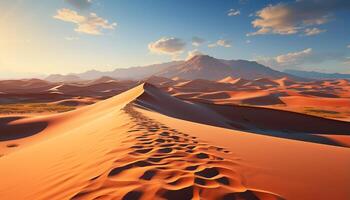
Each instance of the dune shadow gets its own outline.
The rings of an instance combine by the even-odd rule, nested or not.
[[[223,116],[231,122],[230,124],[232,128],[252,133],[302,141],[336,146],[349,147],[329,138],[318,134],[331,135],[350,135],[350,123],[346,122],[298,113],[287,111],[277,110],[265,108],[235,105],[219,105],[204,103],[199,103],[209,108]]]
[[[189,110],[173,109],[169,112],[167,109],[171,108],[171,105],[162,108],[162,105],[153,105],[154,102],[144,101],[146,99],[140,99],[136,102],[136,106],[140,108],[158,112],[168,116],[184,120],[209,125],[252,133],[302,141],[344,147],[349,147],[327,137],[324,137],[319,134],[330,135],[350,135],[350,123],[336,120],[287,111],[277,110],[265,108],[235,105],[218,105],[200,101],[192,101],[197,107],[199,106],[211,111],[222,118],[216,121],[210,120],[205,120],[201,118],[192,117],[188,114],[192,112],[194,116],[199,114],[197,109]],[[222,119],[226,121],[223,123]]]
[[[4,118],[0,118],[0,142],[5,141],[18,139],[28,137],[36,134],[40,132],[46,128],[48,124],[47,122],[33,122],[29,123],[13,124],[8,124],[11,122],[20,119],[24,118],[22,117],[6,117]]]

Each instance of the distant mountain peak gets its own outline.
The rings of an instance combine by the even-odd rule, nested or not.
[[[234,79],[241,78],[245,79],[252,80],[259,78],[276,79],[284,77],[288,77],[294,79],[298,79],[300,78],[281,72],[277,71],[253,61],[241,60],[230,60],[218,59],[208,55],[197,55],[188,60],[181,64],[169,67],[162,71],[157,74],[159,76],[163,76],[169,78],[177,77],[190,80],[196,79],[219,80],[234,82]],[[222,80],[230,76],[232,80]]]
[[[207,59],[217,59],[213,57],[208,55],[202,54],[199,55],[196,55],[191,58],[190,60]]]

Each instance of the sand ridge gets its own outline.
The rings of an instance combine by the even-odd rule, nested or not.
[[[94,199],[102,197],[106,198],[111,197],[123,199],[216,199],[284,199],[279,196],[272,193],[256,190],[246,188],[244,184],[244,178],[234,167],[239,164],[233,159],[225,159],[220,156],[222,154],[230,154],[230,152],[221,147],[213,146],[201,141],[197,138],[180,132],[144,116],[133,108],[133,104],[128,104],[123,110],[130,115],[130,119],[134,122],[133,129],[128,131],[128,139],[122,142],[130,144],[130,148],[126,150],[124,156],[115,160],[111,170],[93,179],[90,184],[79,193],[75,195],[72,199]]]

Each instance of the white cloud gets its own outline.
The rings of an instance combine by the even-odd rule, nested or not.
[[[345,58],[343,64],[350,65],[350,57],[346,57],[348,58]]]
[[[193,49],[195,50],[188,51],[187,57],[186,60],[188,60],[197,55],[202,55],[204,54],[197,49]]]
[[[308,28],[304,30],[305,35],[308,36],[317,35],[326,31],[327,30],[322,30],[318,28]]]
[[[231,9],[229,10],[227,15],[230,16],[236,16],[240,15],[240,11],[235,9]]]
[[[79,15],[76,11],[65,8],[57,10],[57,14],[54,16],[52,16],[56,19],[58,19],[66,22],[70,22],[75,24],[78,26],[74,29],[76,32],[94,35],[98,35],[102,34],[102,30],[105,29],[115,29],[116,25],[118,25],[114,22],[115,23],[109,23],[108,20],[102,18],[98,16],[94,13],[91,13],[87,16]]]
[[[231,46],[231,42],[232,41],[228,40],[221,39],[219,40],[214,43],[208,45],[209,48],[212,48],[220,46],[227,48],[231,47],[232,45]]]
[[[248,44],[252,43],[251,42],[251,40],[246,40],[245,42]]]
[[[253,27],[259,29],[255,32],[246,34],[249,36],[253,35],[266,34],[293,34],[297,33],[302,30],[303,31],[308,27],[323,24],[327,22],[332,19],[333,12],[340,10],[350,10],[350,1],[346,0],[337,0],[333,1],[327,0],[296,0],[295,2],[289,3],[281,3],[274,5],[270,5],[262,9],[256,13],[257,18],[254,20],[252,22]]]
[[[292,52],[285,54],[280,55],[273,57],[268,57],[260,56],[256,58],[256,61],[267,66],[273,67],[277,69],[288,69],[297,68],[302,69],[311,64],[315,66],[315,64],[319,64],[325,62],[334,61],[340,63],[346,64],[349,60],[349,59],[344,52],[335,51],[321,52],[314,52],[314,50],[310,48],[305,49],[300,51]]]
[[[308,48],[303,50],[295,52],[291,52],[286,54],[279,55],[275,57],[258,57],[257,60],[260,63],[265,65],[270,66],[281,68],[293,66],[303,64],[306,60],[312,56],[313,52],[311,48]]]
[[[311,55],[312,53],[312,49],[310,48],[308,48],[298,52],[293,52],[282,55],[277,56],[275,59],[278,64],[287,65],[293,64],[297,64],[301,62],[307,57]]]
[[[349,45],[348,43],[347,48],[350,48],[350,44]]]
[[[85,9],[90,7],[92,3],[92,0],[65,0],[66,2],[79,9]]]
[[[172,56],[177,55],[182,53],[186,45],[186,43],[180,39],[179,38],[171,37],[164,37],[154,42],[149,43],[148,47],[151,52],[161,54],[174,55]]]
[[[199,46],[205,42],[205,40],[199,37],[194,36],[192,39],[192,45],[195,46]]]

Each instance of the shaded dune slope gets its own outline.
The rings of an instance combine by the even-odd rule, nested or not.
[[[322,134],[331,135],[350,135],[350,123],[303,114],[286,111],[265,108],[235,105],[219,105],[203,103],[203,101],[193,101],[189,102],[183,101],[164,93],[152,85],[147,83],[145,92],[137,99],[137,103],[143,107],[169,116],[194,122],[238,130],[243,130],[248,132],[299,140],[339,146],[345,146],[328,137],[323,137]]]

